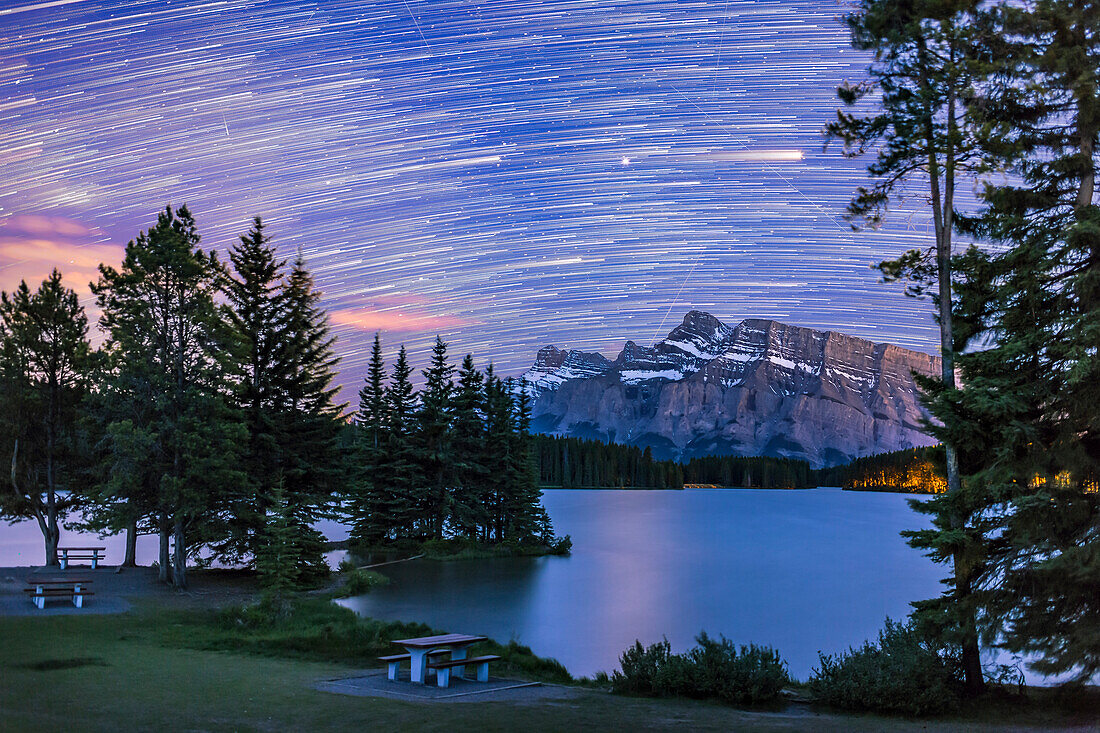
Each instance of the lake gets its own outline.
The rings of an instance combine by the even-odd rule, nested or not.
[[[617,669],[620,652],[638,639],[647,644],[667,637],[676,652],[689,647],[700,630],[737,641],[769,644],[779,649],[796,677],[806,678],[817,661],[817,651],[836,652],[875,636],[886,616],[902,619],[909,613],[909,601],[936,596],[945,571],[905,544],[898,532],[927,526],[927,519],[908,508],[906,495],[819,489],[801,491],[696,489],[680,491],[546,491],[543,500],[558,533],[573,537],[573,554],[568,557],[518,558],[446,562],[414,561],[389,565],[381,569],[394,583],[370,594],[340,602],[362,614],[383,619],[421,621],[448,631],[485,634],[502,641],[517,640],[542,656],[556,657],[576,676]],[[0,566],[42,564],[42,537],[35,522],[0,527]],[[105,544],[108,564],[120,562],[124,548],[122,536],[103,539],[63,531],[62,544]],[[157,559],[157,537],[141,536],[138,545],[138,562],[147,566]],[[347,528],[332,521],[319,526],[331,540],[347,538]],[[329,562],[336,563],[345,553],[332,553]]]
[[[414,561],[381,567],[393,584],[341,603],[364,615],[391,620],[421,621],[448,631],[484,634],[505,642],[512,639],[531,647],[537,655],[557,658],[576,676],[616,669],[620,653],[637,639],[647,644],[667,638],[676,652],[689,647],[700,630],[736,641],[774,645],[789,662],[792,675],[805,679],[817,662],[817,651],[838,652],[876,636],[886,616],[902,620],[910,611],[909,602],[938,595],[945,571],[908,546],[898,532],[928,526],[928,519],[908,508],[906,495],[821,489],[803,490],[701,490],[673,491],[546,491],[543,500],[558,533],[572,535],[574,553],[568,557],[520,558],[446,562]]]

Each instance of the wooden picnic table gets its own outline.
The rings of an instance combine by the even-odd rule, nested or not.
[[[38,608],[44,609],[47,597],[69,597],[77,608],[82,608],[85,597],[95,594],[87,588],[92,583],[90,579],[78,577],[31,576],[27,578],[27,587],[24,591],[32,594],[31,599]]]
[[[91,568],[96,570],[101,554],[105,553],[105,547],[70,547],[60,548],[59,546],[58,551],[61,555],[59,560],[61,569],[66,569],[70,560],[81,560],[86,559],[91,560]]]
[[[433,652],[444,651],[450,651],[452,661],[466,660],[468,647],[479,642],[486,641],[488,637],[462,634],[445,634],[435,636],[396,640],[391,642],[405,648],[410,657],[411,681],[417,684],[424,684],[427,668],[425,662],[428,655]],[[461,668],[455,671],[460,677],[462,673]]]

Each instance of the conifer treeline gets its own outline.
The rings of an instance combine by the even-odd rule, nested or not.
[[[654,460],[650,449],[571,437],[536,435],[535,440],[540,485],[549,488],[655,488],[680,489],[686,484],[701,484],[725,487],[788,488],[805,488],[811,486],[814,473],[805,461],[768,457],[711,456],[690,459],[686,464],[671,460]]]
[[[682,465],[674,461],[653,460],[651,448],[613,444],[571,437],[537,435],[534,442],[539,472],[539,484],[545,487],[566,488],[646,488],[681,489],[684,482]]]
[[[772,457],[707,456],[691,459],[684,467],[685,482],[691,484],[711,484],[721,486],[756,488],[806,488],[814,486],[812,469],[806,461],[795,459]]]
[[[410,539],[424,540],[458,537],[489,543],[530,543],[555,544],[550,520],[541,505],[530,434],[530,404],[526,391],[514,389],[513,380],[498,377],[490,364],[484,374],[475,368],[472,355],[466,355],[458,372],[447,361],[447,344],[437,338],[429,368],[424,371],[425,383],[418,395],[413,392],[405,348],[401,348],[387,383],[379,338],[376,334],[366,380],[360,393],[356,454],[361,477],[351,506],[354,519],[352,542],[362,547],[373,547]]]
[[[822,486],[836,486],[853,490],[884,491],[931,494],[944,492],[947,488],[944,467],[945,460],[943,446],[938,445],[902,450],[859,458],[846,465],[816,470],[816,484]]]
[[[267,587],[283,589],[312,584],[327,573],[323,537],[314,527],[320,517],[342,518],[354,524],[358,540],[368,543],[460,536],[495,543],[551,543],[550,521],[541,507],[528,435],[529,404],[490,369],[480,375],[468,355],[455,385],[439,339],[421,392],[414,391],[404,348],[387,383],[377,338],[356,421],[348,426],[342,405],[336,404],[334,341],[311,276],[301,257],[290,264],[278,258],[258,217],[224,262],[200,248],[196,222],[186,207],[167,207],[150,229],[128,243],[119,269],[101,265],[95,293],[105,343],[93,351],[84,310],[57,270],[34,292],[25,283],[0,298],[0,448],[12,469],[0,475],[0,519],[35,519],[43,531],[47,565],[56,565],[59,528],[65,521],[91,531],[127,534],[125,565],[133,565],[137,534],[158,534],[160,578],[186,588],[188,562],[197,558],[255,565]]]
[[[855,459],[850,464],[815,470],[804,460],[773,457],[712,456],[692,458],[685,463],[653,459],[651,449],[570,437],[535,435],[533,439],[540,486],[547,488],[646,488],[679,489],[687,485],[706,485],[722,487],[781,488],[810,488],[818,486],[838,486],[846,489],[916,493],[939,493],[945,490],[943,446],[908,449]]]

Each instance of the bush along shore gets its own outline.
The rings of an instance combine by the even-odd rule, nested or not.
[[[580,681],[620,695],[711,700],[728,705],[774,708],[785,699],[806,702],[831,710],[921,718],[962,714],[979,720],[1014,709],[1034,712],[1033,697],[1045,697],[1061,713],[1073,715],[1100,702],[1100,691],[1096,687],[1026,688],[1019,668],[997,665],[985,669],[990,691],[982,698],[967,700],[960,650],[937,640],[936,636],[912,622],[904,623],[887,619],[877,639],[835,655],[820,654],[819,663],[805,683],[790,678],[786,663],[775,648],[753,644],[737,646],[725,637],[714,639],[703,632],[696,638],[696,645],[682,654],[673,654],[668,640],[645,646],[639,641],[622,653],[618,670]]]

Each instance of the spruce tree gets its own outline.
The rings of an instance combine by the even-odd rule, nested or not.
[[[367,375],[359,394],[359,407],[356,417],[356,439],[352,482],[356,488],[352,506],[352,521],[351,540],[359,547],[370,547],[380,544],[391,535],[393,529],[390,519],[397,507],[393,506],[393,495],[383,476],[383,469],[386,459],[389,414],[386,398],[385,367],[379,333],[375,333]]]
[[[861,187],[849,206],[848,219],[877,227],[883,220],[890,202],[900,197],[904,185],[915,179],[927,187],[926,196],[932,210],[935,239],[929,249],[911,250],[899,258],[879,264],[886,281],[908,280],[907,294],[919,297],[932,290],[940,332],[941,370],[939,382],[943,390],[955,390],[955,335],[952,312],[952,244],[959,175],[979,170],[983,163],[966,121],[965,102],[972,92],[977,50],[975,27],[978,3],[968,0],[910,2],[906,0],[862,0],[857,11],[847,17],[854,48],[875,52],[869,71],[870,79],[857,85],[846,84],[837,91],[842,101],[849,106],[876,94],[877,114],[862,116],[839,111],[837,121],[825,127],[827,136],[843,140],[845,154],[852,158],[874,150],[875,158],[867,170],[877,180],[871,188]],[[971,553],[961,544],[944,557],[953,565],[953,576],[947,596],[955,607],[953,640],[960,644],[967,687],[974,693],[984,687],[976,627],[970,596],[975,569],[965,560]],[[948,491],[958,493],[961,489],[955,443],[945,438]],[[948,518],[948,524],[960,529],[966,517]]]
[[[515,465],[511,453],[515,443],[514,436],[513,403],[503,381],[496,374],[492,364],[486,368],[485,381],[485,439],[482,463],[486,469],[488,477],[484,499],[488,521],[482,532],[484,541],[503,542],[508,522],[508,498],[512,483]]]
[[[506,500],[506,532],[510,540],[520,542],[537,540],[547,544],[553,540],[553,531],[549,517],[541,503],[541,492],[539,488],[530,432],[531,410],[530,397],[526,382],[517,390],[513,381],[509,378],[505,383],[505,392],[514,405],[508,475],[510,483]]]
[[[453,493],[452,524],[460,535],[477,540],[480,528],[486,526],[488,519],[485,505],[488,470],[485,464],[485,408],[484,377],[475,367],[472,355],[467,354],[457,375],[457,383],[453,401],[453,427],[452,454],[455,482]]]
[[[414,444],[416,425],[416,397],[410,378],[412,369],[408,362],[406,348],[401,345],[386,392],[386,409],[388,416],[387,432],[385,442],[385,457],[377,473],[379,480],[390,494],[389,504],[392,508],[389,516],[393,539],[427,536],[427,527],[423,526],[421,509],[425,503],[420,491],[424,483]]]
[[[0,493],[0,519],[36,519],[44,538],[46,565],[58,566],[57,549],[60,527],[66,516],[83,499],[79,477],[88,458],[78,437],[78,409],[88,389],[90,349],[87,337],[87,319],[74,291],[63,286],[61,273],[55,269],[33,294],[24,280],[12,293],[0,292],[0,446],[11,468],[1,480],[8,485]]]
[[[991,16],[993,38],[999,43],[990,57],[986,84],[975,107],[985,149],[1016,175],[987,186],[982,214],[963,223],[967,229],[1000,245],[996,250],[968,253],[960,309],[974,334],[987,337],[987,348],[961,356],[964,388],[960,394],[942,393],[931,406],[947,434],[968,439],[966,508],[974,516],[969,529],[985,538],[981,578],[985,631],[989,639],[1014,652],[1033,655],[1032,667],[1045,674],[1074,673],[1083,681],[1100,671],[1100,537],[1095,529],[1100,525],[1100,390],[1100,208],[1096,199],[1097,139],[1100,132],[1100,2],[1049,0],[1041,2],[999,5]],[[940,540],[948,530],[939,525],[928,541]]]
[[[420,393],[414,437],[414,449],[424,485],[420,490],[422,521],[428,534],[435,539],[442,538],[445,520],[449,517],[451,497],[449,491],[453,477],[451,417],[453,385],[451,379],[454,369],[447,361],[447,346],[437,335],[429,368],[422,372],[426,382]]]
[[[161,536],[161,578],[185,589],[187,560],[196,547],[225,538],[222,523],[227,495],[242,489],[247,479],[240,467],[238,448],[247,439],[239,416],[226,397],[230,390],[231,328],[216,298],[223,271],[217,259],[198,248],[199,238],[193,217],[185,206],[176,211],[167,206],[150,229],[128,243],[120,270],[101,265],[99,281],[94,285],[111,368],[103,385],[105,451],[116,456],[105,484],[136,493],[118,498],[139,502],[134,515],[153,515]]]
[[[226,276],[224,288],[237,338],[237,348],[234,353],[237,370],[234,398],[245,419],[248,435],[247,452],[244,463],[249,479],[248,490],[234,500],[231,521],[233,535],[222,549],[222,554],[229,557],[255,556],[274,492],[279,480],[281,453],[277,438],[280,397],[280,379],[284,378],[285,364],[283,300],[284,294],[283,269],[286,263],[278,258],[265,233],[261,217],[255,217],[251,230],[230,250],[229,257],[233,270]]]
[[[268,497],[265,519],[259,533],[255,554],[255,563],[260,582],[265,590],[278,596],[294,591],[302,584],[298,525],[291,506],[285,496],[281,485],[277,485]]]
[[[294,531],[300,583],[312,584],[327,576],[328,568],[323,556],[325,537],[313,526],[319,518],[331,515],[333,498],[341,488],[342,459],[339,440],[343,406],[335,403],[337,389],[333,384],[338,359],[333,353],[327,315],[319,303],[321,297],[301,257],[293,263],[281,300],[282,310],[281,372],[277,385],[279,393],[275,423],[275,441],[278,447],[280,475]]]

